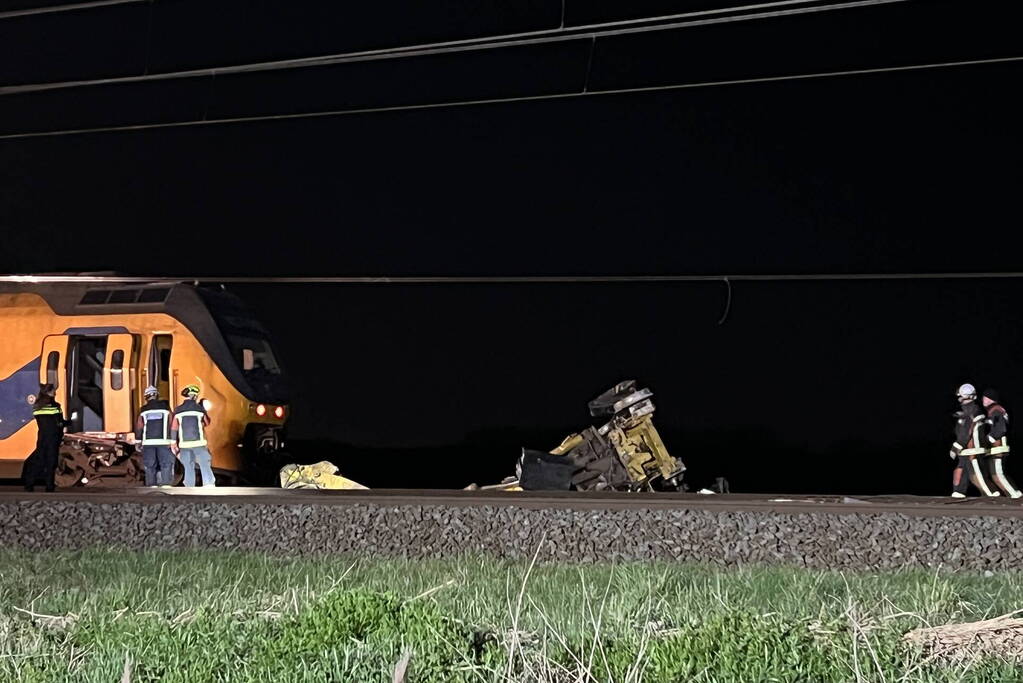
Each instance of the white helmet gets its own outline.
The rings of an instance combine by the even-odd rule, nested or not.
[[[958,398],[963,399],[976,399],[976,389],[972,384],[966,383],[958,387],[957,394]]]
[[[152,396],[158,396],[159,392],[157,388],[153,386],[148,386],[144,391],[144,397],[148,398]]]

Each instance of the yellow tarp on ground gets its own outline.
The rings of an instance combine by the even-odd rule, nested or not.
[[[287,465],[280,470],[280,484],[283,489],[326,489],[343,490],[366,489],[369,488],[337,474],[338,468],[330,462],[324,461],[310,465]]]

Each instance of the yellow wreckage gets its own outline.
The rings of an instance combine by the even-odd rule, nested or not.
[[[280,486],[285,489],[324,489],[347,490],[367,489],[367,487],[337,474],[339,470],[335,465],[325,460],[311,465],[287,465],[280,470]]]
[[[621,382],[589,403],[590,415],[605,422],[571,435],[550,452],[524,449],[516,467],[516,473],[499,484],[484,486],[470,485],[466,490],[501,490],[508,491],[541,490],[618,491],[686,490],[682,480],[686,468],[681,460],[670,455],[652,421],[653,408],[650,389],[638,388],[634,380]],[[289,465],[280,471],[282,488],[362,489],[367,488],[337,474],[338,469],[327,461],[308,466]]]

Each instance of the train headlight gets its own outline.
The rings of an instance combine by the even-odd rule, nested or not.
[[[207,399],[203,399],[202,402],[203,408],[207,411],[211,410],[213,406],[213,402],[211,400]]]
[[[277,406],[274,410],[275,417],[279,419],[283,419],[285,413],[285,409],[281,406]]]
[[[261,417],[265,415],[267,411],[266,406],[262,404],[258,404],[255,409],[256,414]]]

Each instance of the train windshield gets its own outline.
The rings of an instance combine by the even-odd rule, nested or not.
[[[261,323],[252,316],[239,299],[229,293],[204,290],[200,290],[202,297],[206,302],[230,350],[233,359],[243,374],[253,393],[248,398],[261,402],[274,403],[288,403],[288,391],[285,378],[268,333]]]
[[[226,334],[228,342],[240,360],[243,370],[247,371],[264,371],[271,374],[280,374],[281,371],[268,340],[249,333]]]

